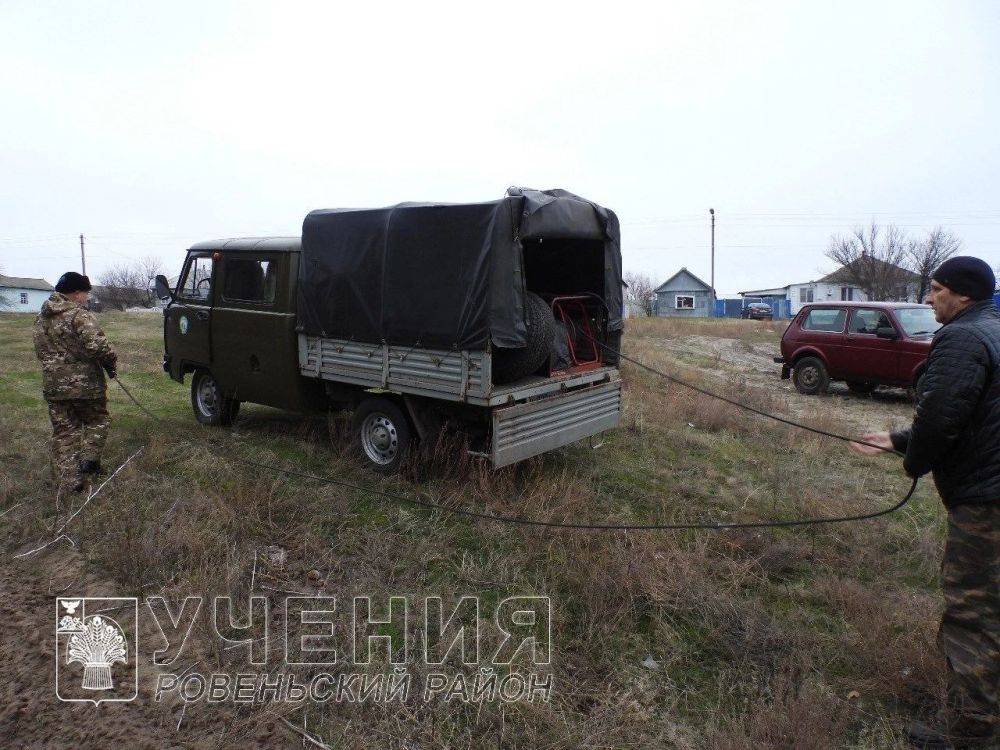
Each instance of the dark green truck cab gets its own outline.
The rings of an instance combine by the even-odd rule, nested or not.
[[[165,370],[180,383],[188,373],[199,376],[192,398],[196,414],[207,423],[229,422],[233,415],[209,408],[212,400],[259,403],[290,410],[306,412],[325,409],[326,400],[322,384],[301,377],[298,366],[295,302],[300,248],[299,238],[245,238],[198,243],[189,249],[172,301],[164,311]]]
[[[240,238],[198,243],[189,249],[174,290],[159,276],[156,289],[164,302],[164,369],[177,383],[191,377],[191,404],[200,423],[222,425],[232,423],[241,403],[255,403],[303,413],[353,409],[360,456],[375,470],[386,473],[398,470],[416,440],[435,440],[443,424],[458,424],[470,434],[471,451],[501,466],[589,437],[619,424],[621,385],[614,349],[620,335],[620,295],[608,304],[607,285],[620,284],[620,250],[603,236],[609,231],[590,219],[593,204],[574,198],[575,221],[566,217],[568,194],[533,193],[529,198],[509,193],[503,201],[461,207],[419,203],[355,212],[313,212],[306,220],[302,237]],[[526,217],[507,236],[483,219],[505,212],[503,219],[536,204],[543,206],[535,239]],[[545,350],[520,373],[509,364],[532,350]],[[454,268],[443,268],[440,261],[455,258]],[[536,331],[539,310],[545,326]],[[553,221],[555,207],[564,212]]]

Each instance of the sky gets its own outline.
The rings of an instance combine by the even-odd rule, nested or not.
[[[710,281],[709,207],[716,209],[716,287],[720,295],[814,279],[834,268],[824,254],[831,235],[871,221],[897,224],[918,237],[939,224],[962,238],[965,252],[1000,266],[1000,2],[888,2],[436,3],[176,2],[172,3],[1,1],[0,19],[0,269],[9,275],[56,279],[64,270],[80,270],[79,234],[85,234],[89,275],[141,256],[160,257],[169,276],[176,274],[188,244],[216,237],[299,234],[304,214],[315,208],[386,205],[409,200],[457,202],[499,199],[509,185],[567,189],[614,209],[622,222],[623,268],[663,281],[683,266]]]

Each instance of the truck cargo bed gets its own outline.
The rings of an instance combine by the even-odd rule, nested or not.
[[[619,383],[619,373],[616,367],[602,367],[582,372],[563,374],[551,377],[531,376],[510,384],[496,386],[491,383],[491,359],[488,352],[476,351],[440,350],[366,343],[299,333],[299,368],[303,376],[489,407],[507,405],[601,383]]]

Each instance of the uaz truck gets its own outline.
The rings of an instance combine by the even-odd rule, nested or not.
[[[469,433],[469,449],[501,467],[594,435],[618,425],[622,398],[617,354],[622,328],[622,286],[619,224],[614,212],[565,191],[510,188],[501,200],[467,204],[405,203],[386,208],[316,210],[305,216],[301,237],[222,239],[191,246],[174,290],[160,275],[156,291],[164,302],[164,370],[178,383],[190,376],[194,416],[203,424],[228,425],[243,401],[302,412],[352,409],[360,456],[379,473],[397,471],[415,440],[434,440],[444,424],[457,425]]]

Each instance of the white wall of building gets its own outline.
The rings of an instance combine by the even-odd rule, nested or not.
[[[5,297],[9,304],[5,306],[0,306],[0,312],[11,312],[38,313],[44,301],[48,299],[52,292],[40,290],[11,287],[0,287],[0,296]]]
[[[807,283],[793,284],[788,286],[788,298],[791,302],[791,314],[795,314],[806,304],[813,302],[838,302],[844,300],[843,289],[850,286],[846,284],[834,283],[808,282]],[[867,297],[861,289],[855,286],[851,288],[850,300],[855,301],[868,301]],[[802,290],[806,291],[804,300]],[[811,290],[811,300],[809,294]]]

